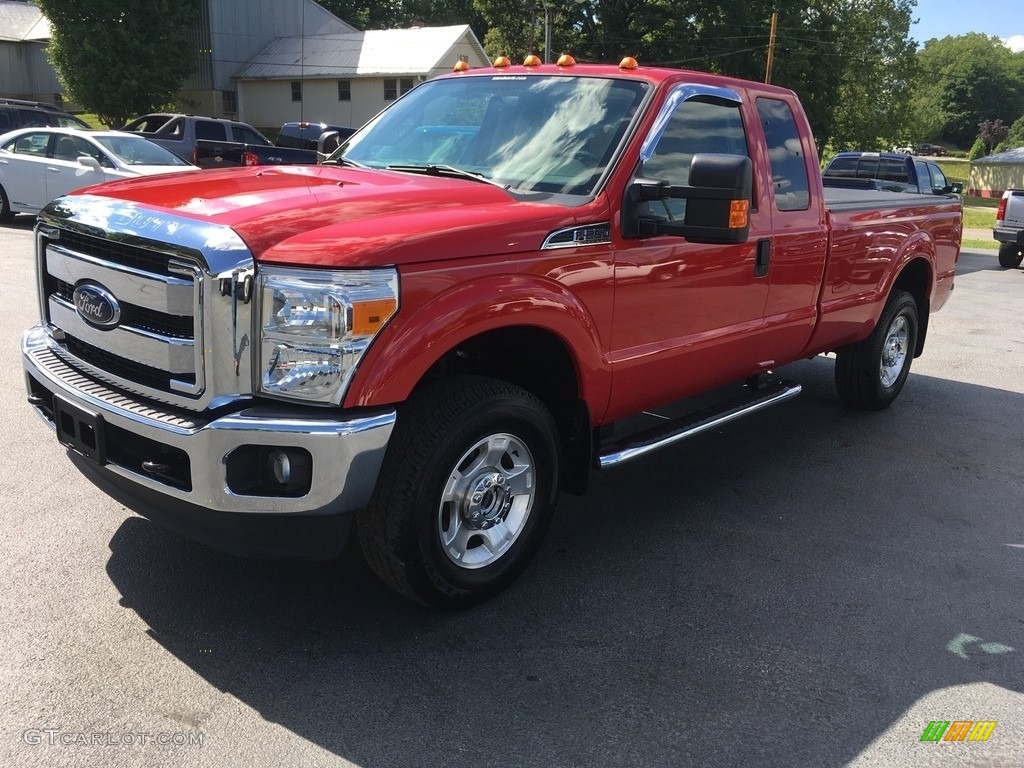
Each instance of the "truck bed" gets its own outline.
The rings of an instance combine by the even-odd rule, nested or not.
[[[945,206],[956,209],[959,214],[960,207],[957,197],[903,192],[897,193],[879,190],[824,186],[823,195],[826,207],[830,212],[853,211],[869,209],[891,209]]]

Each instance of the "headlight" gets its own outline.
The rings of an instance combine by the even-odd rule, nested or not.
[[[260,389],[264,394],[291,399],[339,404],[357,364],[372,340],[398,310],[398,277],[396,269],[329,271],[268,267],[261,270],[259,281],[261,306],[260,355]]]

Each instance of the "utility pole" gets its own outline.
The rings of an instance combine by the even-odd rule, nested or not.
[[[776,36],[778,13],[773,11],[770,26],[770,36],[767,55],[765,82],[767,84],[771,82],[772,70],[774,58],[774,54],[776,45]]]
[[[550,54],[552,42],[552,32],[551,28],[552,12],[551,6],[545,3],[544,8],[544,64],[550,63]]]

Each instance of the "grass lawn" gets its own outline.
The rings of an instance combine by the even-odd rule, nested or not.
[[[977,208],[969,207],[973,205],[973,198],[964,198],[963,221],[964,228],[992,228],[995,224],[995,210],[992,208]]]
[[[98,118],[95,114],[89,113],[81,113],[76,115],[77,117],[85,122],[95,129],[106,130],[107,128]]]
[[[993,240],[964,239],[962,242],[962,248],[967,249],[975,249],[998,250],[998,241]]]

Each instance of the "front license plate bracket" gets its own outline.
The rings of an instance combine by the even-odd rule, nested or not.
[[[80,454],[98,465],[106,464],[105,443],[105,424],[101,415],[83,409],[69,402],[58,395],[53,396],[53,410],[57,436],[60,443]]]

